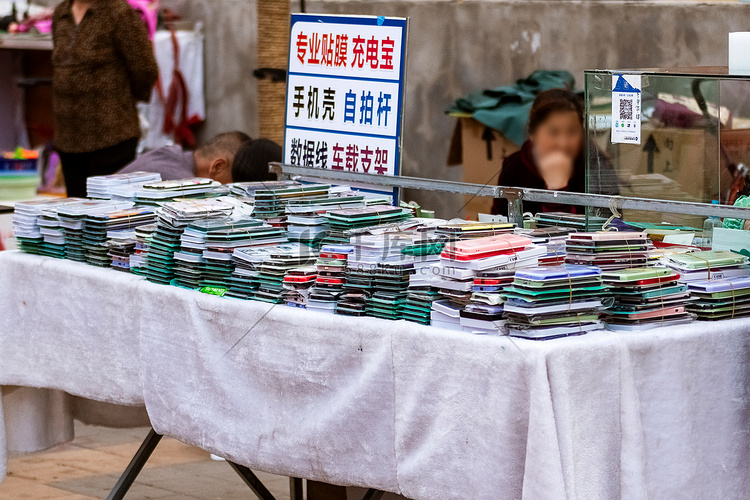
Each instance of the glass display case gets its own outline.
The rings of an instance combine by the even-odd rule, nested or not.
[[[587,139],[587,193],[667,200],[697,202],[731,205],[740,195],[750,193],[750,180],[745,181],[750,163],[750,76],[729,75],[726,67],[702,67],[698,68],[627,70],[590,70],[585,72],[585,100]],[[625,219],[646,222],[664,222],[701,228],[704,219],[697,216],[630,211],[623,214]],[[621,94],[613,94],[613,81],[618,84],[620,75],[640,77],[640,109],[629,101],[620,106]],[[637,141],[635,132],[625,143],[613,141],[613,129],[632,125],[628,118],[640,120],[640,136]],[[629,86],[626,91],[638,91]],[[616,111],[613,116],[613,99]],[[620,140],[624,135],[618,130]]]

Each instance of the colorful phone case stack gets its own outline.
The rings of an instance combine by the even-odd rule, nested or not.
[[[732,319],[750,315],[750,277],[738,278],[692,281],[687,285],[694,300],[688,304],[687,309],[701,320],[709,320]]]
[[[646,233],[638,232],[614,232],[572,233],[566,243],[566,255],[565,262],[571,264],[595,266],[605,270],[612,270],[647,266],[656,264],[657,260],[650,255],[654,248]]]
[[[581,334],[602,328],[599,316],[602,308],[612,303],[607,287],[603,284],[600,269],[592,266],[565,265],[553,267],[540,267],[516,272],[512,286],[505,289],[505,314],[509,335],[529,339],[542,340]]]
[[[688,287],[678,281],[681,275],[668,268],[655,268],[635,268],[603,272],[603,280],[609,286],[615,300],[614,304],[608,308],[604,317],[608,329],[615,331],[631,331],[644,330],[656,327],[677,325],[691,322],[695,318],[685,310],[690,298]]]

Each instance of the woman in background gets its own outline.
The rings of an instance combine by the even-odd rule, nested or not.
[[[86,196],[86,177],[112,174],[134,160],[140,133],[140,125],[136,105],[136,101],[148,101],[158,76],[158,68],[146,27],[138,13],[123,0],[66,0],[54,10],[52,30],[54,46],[52,58],[54,70],[53,85],[55,128],[55,145],[61,160],[68,196]]]
[[[582,100],[569,89],[552,89],[541,93],[536,98],[531,109],[528,124],[528,138],[519,151],[505,158],[498,182],[500,186],[546,189],[560,191],[585,192],[586,184],[584,134],[583,122],[584,112]],[[523,202],[524,212],[554,212],[583,213],[583,207],[549,203]],[[595,176],[593,192],[604,194],[618,194],[616,185],[601,186],[599,180],[602,174],[613,177],[611,165],[602,156]],[[495,198],[492,213],[507,215],[508,209],[507,200]]]

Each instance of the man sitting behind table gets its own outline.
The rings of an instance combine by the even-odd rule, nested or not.
[[[218,134],[194,151],[187,151],[176,145],[159,148],[141,155],[117,173],[128,173],[140,171],[159,173],[163,181],[196,177],[210,178],[223,184],[244,181],[233,175],[233,168],[237,154],[243,146],[250,146],[253,142],[247,134],[237,131]]]

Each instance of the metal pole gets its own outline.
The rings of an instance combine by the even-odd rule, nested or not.
[[[290,500],[303,500],[303,481],[301,478],[291,477],[289,478],[290,484]]]
[[[275,498],[254,473],[250,469],[246,467],[227,460],[227,462],[238,474],[258,498],[262,500],[275,500]]]
[[[606,208],[615,207],[619,210],[627,209],[666,213],[746,219],[750,219],[750,208],[746,208],[714,204],[662,200],[546,190],[540,189],[493,186],[410,177],[395,177],[354,173],[343,171],[310,168],[274,163],[271,168],[281,169],[285,175],[300,176],[310,179],[319,179],[349,183],[358,183],[381,186],[455,193],[509,199],[519,204],[520,200]]]
[[[362,500],[379,500],[383,497],[385,492],[379,490],[373,489],[369,489],[366,493]]]
[[[106,500],[119,500],[123,499],[146,463],[163,436],[156,433],[152,428],[113,489]]]

